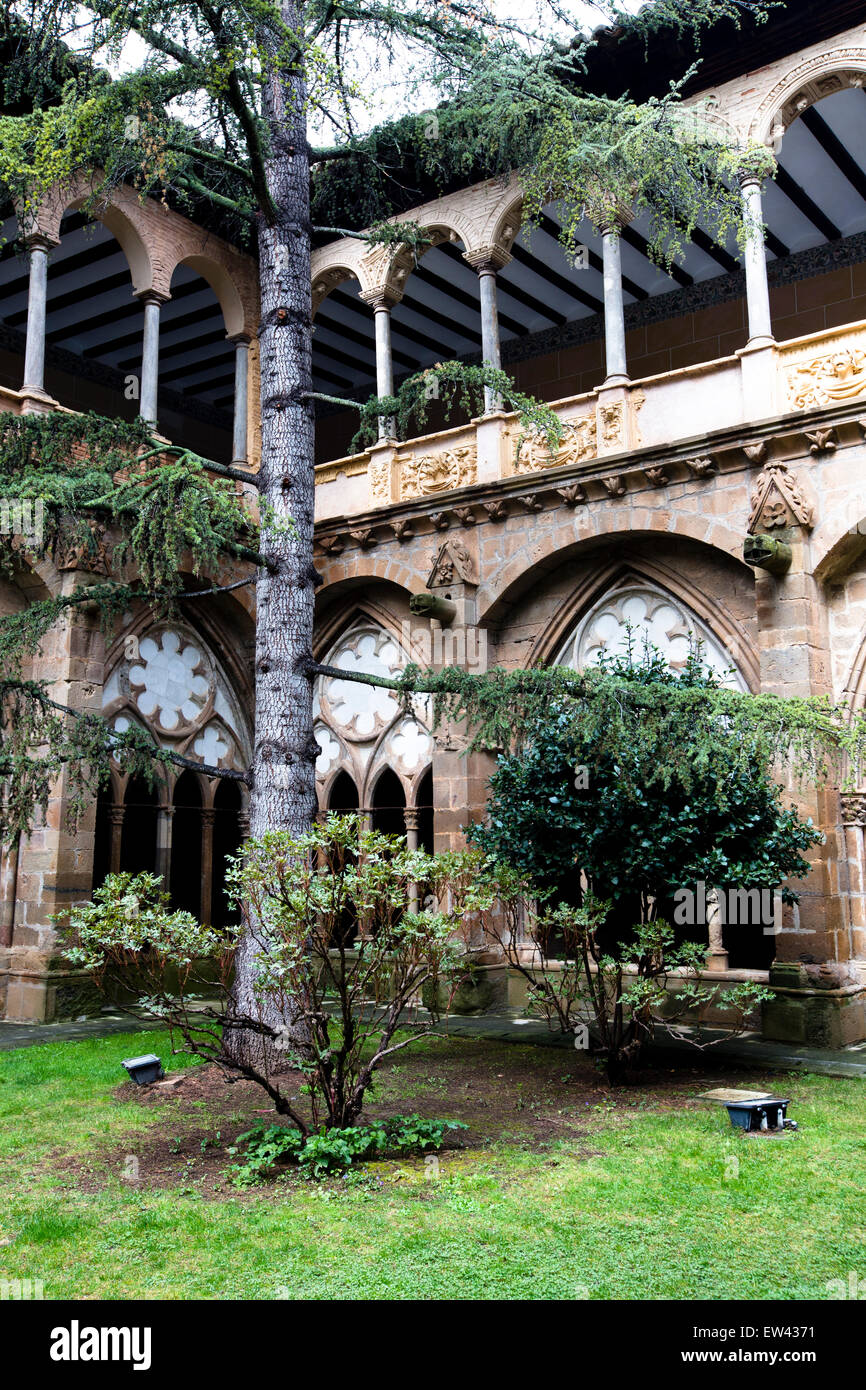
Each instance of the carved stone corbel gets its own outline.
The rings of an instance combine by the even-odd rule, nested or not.
[[[697,478],[706,478],[715,475],[718,471],[718,464],[713,456],[708,455],[685,459],[686,466],[692,475]]]
[[[585,487],[579,483],[574,483],[561,488],[557,488],[557,492],[567,506],[572,507],[579,505],[586,504],[588,496]]]

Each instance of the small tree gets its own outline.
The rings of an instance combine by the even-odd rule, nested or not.
[[[781,803],[781,790],[771,775],[776,752],[756,723],[749,731],[749,697],[739,697],[744,720],[732,727],[724,708],[697,702],[723,692],[717,675],[694,652],[681,673],[671,670],[657,651],[647,646],[639,655],[632,646],[625,654],[600,661],[598,668],[584,673],[589,698],[552,697],[545,710],[522,725],[520,743],[497,761],[484,825],[472,828],[473,841],[497,860],[524,874],[533,892],[580,905],[584,885],[609,907],[609,926],[623,932],[634,922],[648,923],[668,913],[674,893],[702,882],[722,892],[734,887],[776,890],[785,879],[804,877],[810,868],[802,853],[822,839],[811,822]],[[625,705],[623,682],[644,699],[632,709],[611,710],[613,704]],[[798,896],[786,885],[780,891],[787,902]],[[684,702],[693,693],[697,698],[692,716]]]
[[[159,880],[148,874],[109,876],[90,903],[74,909],[69,926],[74,939],[66,954],[73,962],[93,969],[101,986],[116,998],[135,999],[138,1012],[164,1021],[172,1031],[175,1050],[193,1053],[219,1066],[230,1079],[246,1078],[261,1086],[304,1136],[322,1123],[342,1129],[355,1124],[377,1071],[386,1058],[432,1030],[433,1022],[416,1023],[410,1037],[395,1037],[425,983],[446,980],[453,991],[464,976],[470,953],[461,929],[492,903],[492,887],[478,881],[478,855],[434,855],[408,849],[400,838],[362,829],[358,816],[331,816],[302,837],[276,831],[249,842],[229,873],[230,885],[243,906],[245,924],[219,931],[199,926],[187,912],[171,912]],[[257,947],[253,1008],[245,1015],[230,1007],[235,954],[249,932]],[[308,1106],[285,1094],[285,1073],[293,1067],[304,1073]],[[239,1059],[229,1040],[233,1029],[244,1028],[261,1043]],[[359,932],[351,948],[346,943],[346,918],[355,919]],[[422,908],[416,903],[414,885],[424,882],[431,890]],[[281,1028],[271,1025],[275,1007],[289,1022]],[[275,1052],[284,1062],[277,1070],[270,1061]],[[218,997],[202,998],[205,987]]]
[[[582,906],[564,904],[538,913],[532,910],[530,885],[511,869],[499,867],[493,870],[498,910],[482,915],[484,934],[526,982],[529,1012],[545,1019],[550,1027],[575,1035],[575,1047],[588,1046],[592,1037],[597,1053],[604,1058],[609,1081],[615,1086],[632,1079],[657,1028],[683,1036],[700,1048],[711,1044],[701,1031],[709,1013],[725,1013],[726,1036],[743,1031],[747,1010],[771,994],[751,981],[725,985],[701,977],[705,951],[694,942],[675,944],[673,928],[660,919],[637,925],[632,941],[620,943],[613,954],[604,950],[598,938],[611,906],[587,895]],[[693,1029],[686,1035],[680,1024],[687,1014]],[[676,973],[676,993],[667,987]]]

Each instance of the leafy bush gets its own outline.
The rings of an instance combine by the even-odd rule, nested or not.
[[[605,950],[598,939],[610,907],[586,894],[582,906],[564,904],[542,911],[533,910],[530,884],[509,868],[490,866],[487,871],[497,888],[497,911],[482,915],[483,933],[526,982],[529,1010],[566,1034],[586,1033],[605,1062],[611,1084],[631,1080],[657,1027],[681,1035],[680,1021],[687,1014],[694,1031],[684,1036],[698,1047],[711,1045],[700,1033],[709,1012],[726,1014],[727,1036],[743,1030],[747,1009],[772,995],[770,991],[751,981],[729,984],[703,976],[707,947],[691,942],[676,944],[672,927],[661,919],[636,925],[632,941],[620,942],[613,952]],[[667,988],[672,974],[678,976],[675,994]]]
[[[347,1170],[355,1163],[380,1157],[402,1155],[440,1148],[447,1133],[468,1127],[456,1121],[432,1120],[413,1114],[370,1123],[364,1126],[339,1129],[322,1127],[319,1132],[303,1137],[297,1130],[279,1126],[259,1126],[239,1136],[230,1152],[236,1152],[244,1145],[243,1162],[231,1167],[234,1185],[243,1186],[258,1181],[282,1162],[294,1162],[305,1177],[319,1180],[333,1173]]]
[[[524,730],[519,750],[500,758],[492,779],[485,823],[472,829],[472,842],[525,876],[537,894],[548,894],[578,906],[582,899],[581,872],[592,895],[610,905],[609,921],[602,937],[610,947],[634,924],[669,914],[675,890],[703,882],[720,891],[732,887],[776,889],[784,879],[804,876],[810,868],[802,853],[822,839],[811,822],[781,803],[781,788],[773,781],[768,756],[756,742],[745,759],[742,732],[731,734],[726,758],[724,730],[712,729],[716,753],[709,763],[705,755],[707,732],[698,718],[687,734],[679,724],[674,738],[661,722],[640,732],[624,723],[618,742],[611,721],[601,726],[589,708],[574,701],[554,703]],[[718,684],[718,678],[694,653],[681,674],[671,670],[651,647],[602,660],[586,679],[625,678],[657,692],[661,702],[672,688],[704,690]],[[797,895],[783,886],[782,897],[791,902]]]
[[[174,1047],[218,1064],[231,1079],[246,1078],[261,1086],[303,1136],[326,1125],[346,1130],[356,1123],[375,1074],[385,1059],[434,1026],[429,1017],[397,1041],[394,1034],[427,985],[444,983],[446,997],[458,987],[472,959],[468,925],[493,898],[477,872],[484,856],[475,851],[435,856],[408,849],[401,838],[363,829],[358,815],[330,816],[301,837],[278,831],[248,842],[229,873],[230,887],[242,908],[244,925],[217,930],[199,925],[189,913],[172,911],[159,879],[149,874],[111,874],[90,903],[74,908],[70,916],[68,959],[93,970],[108,995],[127,1004],[132,996],[142,1016],[160,1018],[172,1031]],[[243,942],[254,951],[254,997],[240,1008],[233,991],[233,965]],[[302,1072],[302,1105],[279,1079],[292,1068]],[[252,1039],[252,1048],[241,1053],[233,1044],[241,1032]],[[346,921],[358,924],[356,941],[347,944]],[[418,884],[430,891],[421,905]]]

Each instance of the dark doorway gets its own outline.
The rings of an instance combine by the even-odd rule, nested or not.
[[[147,782],[140,778],[133,778],[127,785],[124,797],[125,808],[121,842],[120,869],[134,874],[144,871],[155,872],[156,866],[158,798],[156,788],[148,786]]]
[[[406,802],[402,784],[397,776],[390,768],[386,768],[377,780],[373,793],[371,810],[373,828],[382,833],[405,837],[405,820],[404,813]]]
[[[421,779],[416,792],[415,804],[418,811],[418,847],[431,854],[434,854],[434,813],[432,768],[428,768]]]
[[[112,829],[111,818],[111,811],[114,805],[113,791],[110,784],[98,791],[95,820],[93,870],[91,890],[92,892],[101,886],[110,870]]]
[[[201,911],[202,823],[201,815],[202,801],[198,777],[191,771],[186,771],[176,781],[173,798],[172,843],[170,878],[170,889],[172,905],[175,909],[188,911],[198,919]]]

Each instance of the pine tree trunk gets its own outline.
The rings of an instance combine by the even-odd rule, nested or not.
[[[312,389],[309,181],[304,76],[272,71],[264,93],[264,111],[271,131],[266,173],[275,217],[259,217],[261,308],[260,346],[262,439],[259,484],[263,528],[260,550],[279,565],[276,573],[262,570],[257,585],[255,680],[255,732],[250,824],[252,837],[283,828],[297,835],[309,829],[316,811],[315,762],[318,751],[313,735],[312,684],[306,666],[312,652],[314,601],[313,531],[314,515],[314,423],[312,402],[304,395]],[[253,991],[257,950],[254,932],[245,938],[237,957],[233,1004],[238,1014],[252,1012],[274,1027],[286,1025],[302,1040],[302,1030],[273,1003],[262,1007]],[[262,1064],[263,1039],[248,1029],[227,1037],[228,1055]],[[294,28],[300,22],[294,4],[282,4],[283,21]],[[270,1067],[284,1060],[281,1052],[267,1048]]]

